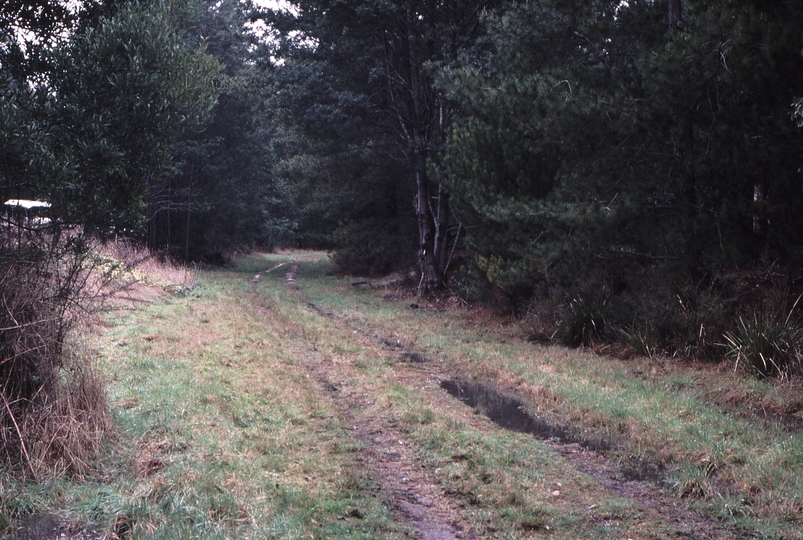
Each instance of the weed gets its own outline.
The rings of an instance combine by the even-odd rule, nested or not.
[[[606,319],[606,315],[608,300],[596,294],[578,295],[567,304],[563,314],[560,332],[561,342],[570,347],[589,346],[596,342],[608,340],[608,327]]]
[[[618,328],[618,332],[625,342],[632,350],[636,355],[651,358],[657,349],[657,340],[654,334],[654,330],[647,324],[638,327],[634,322],[632,325],[622,328]]]
[[[714,493],[711,477],[716,468],[711,461],[696,462],[683,460],[678,466],[676,470],[671,477],[671,485],[678,495],[682,497],[688,497],[696,499],[702,499],[711,497]]]
[[[799,372],[801,367],[801,354],[803,354],[803,326],[799,325],[794,317],[796,308],[801,297],[798,297],[791,309],[785,314],[778,310],[769,309],[762,311],[755,311],[747,317],[739,317],[736,331],[724,333],[727,354],[734,360],[736,368],[741,364],[761,376],[778,376],[785,377],[794,372]]]
[[[431,409],[424,407],[420,408],[408,410],[403,419],[405,422],[415,424],[421,424],[425,425],[433,422],[435,417]]]

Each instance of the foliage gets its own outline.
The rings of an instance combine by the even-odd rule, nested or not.
[[[793,118],[799,127],[803,127],[803,98],[798,99],[792,104],[793,110],[792,114]]]
[[[170,170],[169,150],[183,131],[201,127],[207,119],[215,101],[214,78],[219,67],[201,46],[186,44],[182,30],[192,16],[189,2],[133,2],[128,2],[96,19],[96,24],[77,25],[68,36],[56,41],[41,54],[48,62],[37,64],[38,71],[26,70],[24,80],[8,81],[0,98],[0,135],[15,157],[0,164],[1,187],[7,196],[46,198],[54,204],[53,211],[64,222],[84,224],[87,231],[138,225],[142,222],[142,210],[149,180]]]
[[[293,175],[299,205],[317,207],[316,199],[332,200],[339,211],[340,191],[361,193],[362,203],[355,208],[345,207],[343,213],[324,211],[310,214],[314,236],[320,238],[318,231],[339,219],[328,219],[332,212],[351,228],[363,220],[365,230],[385,213],[389,220],[417,224],[417,241],[399,238],[397,246],[416,249],[413,254],[397,251],[401,262],[417,255],[423,277],[422,292],[445,286],[453,249],[459,230],[447,203],[449,194],[430,177],[426,164],[436,155],[433,151],[441,143],[453,109],[433,84],[431,62],[451,62],[474,41],[479,32],[479,12],[498,3],[486,0],[465,0],[460,2],[351,0],[342,2],[300,0],[292,3],[292,11],[265,13],[264,18],[277,32],[279,43],[269,54],[283,62],[277,68],[276,102],[285,132],[298,146],[287,154],[292,165],[321,160],[332,169],[308,179]],[[328,176],[333,182],[318,182],[318,176]],[[360,250],[360,245],[341,246],[351,251]],[[407,234],[408,226],[397,227],[399,234]],[[384,254],[391,255],[395,251],[387,248]],[[340,240],[351,237],[340,233]]]
[[[93,272],[92,255],[85,247],[81,238],[62,238],[22,231],[17,227],[7,227],[0,238],[0,295],[4,301],[0,316],[0,354],[4,360],[0,364],[0,424],[2,428],[0,439],[0,460],[9,470],[38,479],[44,474],[85,473],[111,426],[103,385],[90,359],[70,344],[70,330],[74,323],[92,310],[92,303],[98,290]]]
[[[788,116],[802,73],[800,27],[803,11],[798,2],[686,2],[681,28],[668,28],[665,2],[596,2],[573,4],[542,0],[509,4],[485,15],[487,34],[458,65],[441,65],[437,84],[459,106],[436,177],[449,187],[453,209],[467,230],[466,245],[477,267],[498,270],[484,273],[486,281],[512,297],[543,286],[563,289],[572,297],[591,280],[612,283],[612,293],[633,312],[639,310],[639,275],[661,275],[653,291],[668,299],[691,287],[694,296],[703,295],[730,271],[775,260],[791,269],[803,264],[800,214],[791,210],[801,204],[799,150],[803,137]],[[662,313],[652,311],[647,318],[661,319]]]
[[[656,341],[654,335],[654,330],[647,325],[639,326],[635,324],[618,329],[619,334],[623,338],[625,343],[632,349],[635,354],[640,356],[651,357],[657,352]]]
[[[592,345],[598,342],[603,342],[609,339],[610,330],[605,313],[609,311],[608,300],[595,294],[584,294],[571,299],[565,308],[560,332],[561,340],[564,344],[574,347]]]
[[[218,102],[210,122],[204,132],[187,132],[173,153],[178,174],[166,176],[151,186],[148,214],[150,218],[147,240],[152,249],[165,248],[186,259],[197,260],[210,253],[228,252],[256,247],[272,249],[278,245],[292,245],[298,218],[284,183],[272,170],[277,154],[274,145],[276,127],[272,120],[272,112],[266,103],[270,101],[271,64],[260,60],[259,37],[246,31],[250,4],[234,1],[208,3],[191,34],[205,41],[207,52],[215,57],[223,66],[218,82]]]
[[[414,262],[410,256],[414,251],[414,246],[412,241],[415,237],[415,230],[407,220],[381,219],[363,219],[356,223],[340,225],[332,235],[332,240],[337,248],[331,255],[336,268],[361,276],[387,275],[390,271],[414,267]],[[406,227],[407,231],[402,230]]]
[[[196,129],[208,121],[217,96],[212,82],[218,70],[218,63],[200,47],[192,50],[185,45],[179,25],[184,14],[173,5],[157,2],[149,4],[135,3],[72,39],[69,46],[58,52],[58,71],[75,75],[54,79],[57,101],[54,107],[55,119],[69,129],[59,135],[55,149],[62,157],[68,182],[59,177],[48,195],[73,222],[80,222],[90,228],[135,226],[142,221],[144,203],[150,179],[169,172],[171,164],[170,148],[184,131]]]
[[[185,42],[183,30],[193,17],[191,2],[126,2],[110,6],[100,2],[86,2],[68,9],[64,3],[22,1],[0,5],[0,20],[11,16],[15,23],[0,30],[0,194],[5,198],[44,198],[53,204],[49,224],[34,228],[31,222],[5,219],[0,242],[0,294],[3,299],[0,376],[2,432],[0,458],[10,470],[23,470],[36,478],[43,473],[84,473],[110,427],[103,386],[76,344],[69,342],[70,330],[78,315],[91,310],[100,285],[93,269],[97,261],[82,233],[100,232],[140,224],[149,180],[170,170],[170,149],[183,131],[201,128],[215,103],[214,78],[220,66],[199,45]]]
[[[716,469],[713,463],[709,462],[697,463],[684,461],[679,464],[678,470],[674,473],[671,483],[673,489],[682,497],[688,497],[698,499],[711,498],[716,492],[710,477],[715,473]]]

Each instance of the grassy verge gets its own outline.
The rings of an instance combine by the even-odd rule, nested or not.
[[[391,538],[404,536],[405,529],[393,523],[387,509],[372,494],[370,483],[360,475],[355,444],[325,401],[321,401],[296,363],[314,351],[293,322],[287,320],[268,295],[255,295],[250,283],[253,268],[244,265],[235,269],[204,274],[194,292],[113,314],[95,346],[108,380],[108,391],[118,435],[99,476],[82,482],[55,479],[31,486],[6,479],[2,485],[5,515],[50,514],[68,516],[71,522],[126,537],[130,528],[135,538]]]
[[[311,268],[307,295],[315,302],[346,317],[353,326],[387,335],[447,364],[450,371],[466,378],[490,381],[523,397],[533,412],[559,425],[578,425],[616,443],[609,456],[627,469],[648,467],[659,472],[666,490],[749,535],[783,538],[802,537],[803,496],[803,437],[793,415],[777,420],[761,412],[761,407],[780,412],[801,402],[800,383],[766,382],[708,365],[687,364],[674,359],[658,358],[623,361],[575,350],[537,345],[520,339],[516,326],[475,310],[440,310],[435,304],[426,309],[411,309],[410,302],[389,301],[375,291],[367,290],[344,294],[348,283]],[[422,434],[424,445],[438,437]]]

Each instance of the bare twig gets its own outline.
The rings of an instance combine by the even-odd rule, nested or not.
[[[27,450],[24,439],[16,420],[4,393],[0,391],[0,396],[2,399],[6,409],[14,425],[16,431],[19,438],[22,450],[35,482],[38,482],[37,475],[30,458],[30,456]]]

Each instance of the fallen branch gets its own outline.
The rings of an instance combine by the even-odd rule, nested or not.
[[[261,272],[259,273],[263,274],[266,274],[278,269],[284,266],[289,263],[280,263],[268,269]]]

